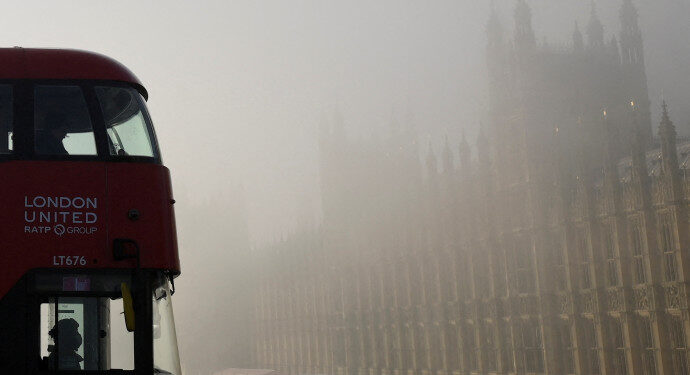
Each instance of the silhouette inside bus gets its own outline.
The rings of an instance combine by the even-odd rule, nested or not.
[[[68,153],[64,146],[63,141],[67,135],[69,127],[65,117],[56,117],[51,123],[49,128],[41,131],[36,131],[35,137],[35,149],[38,154],[49,155],[68,155]]]
[[[44,363],[47,362],[48,369],[53,370],[81,370],[81,363],[85,360],[76,352],[82,344],[82,337],[78,331],[79,324],[74,318],[60,319],[58,322],[48,333],[55,344],[48,346],[49,356],[43,359]]]

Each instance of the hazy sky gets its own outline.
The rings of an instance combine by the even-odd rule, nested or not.
[[[385,131],[391,119],[412,112],[423,144],[431,135],[437,143],[446,132],[456,139],[463,127],[472,130],[485,112],[484,31],[490,2],[485,0],[399,1],[296,1],[211,1],[121,2],[79,1],[6,3],[0,18],[4,28],[1,38],[4,45],[67,47],[93,50],[115,57],[133,70],[150,90],[149,103],[163,150],[164,160],[172,170],[181,210],[187,202],[218,199],[223,191],[243,185],[254,244],[281,233],[293,223],[314,221],[318,180],[316,164],[316,128],[338,108],[348,126],[363,134]],[[673,100],[690,85],[685,34],[690,36],[688,0],[639,0],[645,35],[652,102],[658,99],[663,85],[675,111],[688,122],[687,94],[679,104]],[[585,26],[589,12],[589,0],[532,0],[535,27],[539,41],[546,35],[553,44],[569,42],[575,19]],[[617,12],[621,0],[597,0],[607,33],[618,32]],[[512,30],[512,0],[494,0],[508,31]]]
[[[177,209],[183,271],[193,276],[214,260],[213,245],[223,241],[201,241],[194,228],[240,212],[232,201],[243,193],[252,243],[261,244],[303,224],[316,222],[318,217],[317,132],[318,124],[339,111],[353,132],[362,135],[385,132],[391,120],[412,112],[422,145],[430,139],[437,144],[446,133],[456,142],[463,128],[472,136],[486,109],[486,83],[484,65],[485,26],[489,9],[489,0],[456,0],[418,1],[401,0],[353,1],[295,0],[273,1],[90,1],[2,2],[0,43],[6,46],[79,48],[100,52],[117,59],[134,71],[150,91],[149,106],[155,123],[166,165],[171,168],[177,197]],[[690,116],[690,42],[689,0],[638,0],[645,39],[652,104],[657,103],[663,89],[680,131],[687,133]],[[558,45],[570,41],[575,19],[586,26],[590,0],[531,0],[537,37]],[[622,0],[597,0],[607,34],[618,31],[618,9]],[[494,0],[508,31],[512,30],[512,0]]]

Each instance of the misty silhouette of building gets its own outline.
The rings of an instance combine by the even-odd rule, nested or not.
[[[622,0],[620,36],[607,40],[594,8],[584,36],[576,25],[572,45],[567,48],[538,43],[532,30],[530,10],[524,0],[517,0],[512,41],[505,38],[498,16],[492,13],[488,25],[489,117],[480,130],[474,160],[464,136],[456,153],[447,140],[438,162],[431,146],[424,164],[409,120],[393,126],[388,138],[353,141],[346,136],[340,119],[321,133],[323,224],[318,230],[303,232],[256,253],[255,351],[257,366],[291,374],[405,375],[496,374],[688,374],[689,313],[688,309],[690,269],[688,203],[690,196],[690,144],[676,145],[676,132],[664,102],[661,119],[652,126],[644,63],[642,38],[632,0]]]

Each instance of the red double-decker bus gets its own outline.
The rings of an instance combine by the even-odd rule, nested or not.
[[[9,48],[0,50],[0,247],[0,374],[102,373],[128,374],[181,373],[171,303],[174,287],[173,280],[180,272],[169,170],[163,165],[151,120],[146,108],[147,92],[141,83],[127,68],[110,58],[94,53],[74,50]]]

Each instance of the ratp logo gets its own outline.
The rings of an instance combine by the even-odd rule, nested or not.
[[[58,235],[58,236],[62,236],[65,232],[66,229],[65,229],[64,225],[60,224],[56,225],[55,225],[53,229],[54,233]]]

